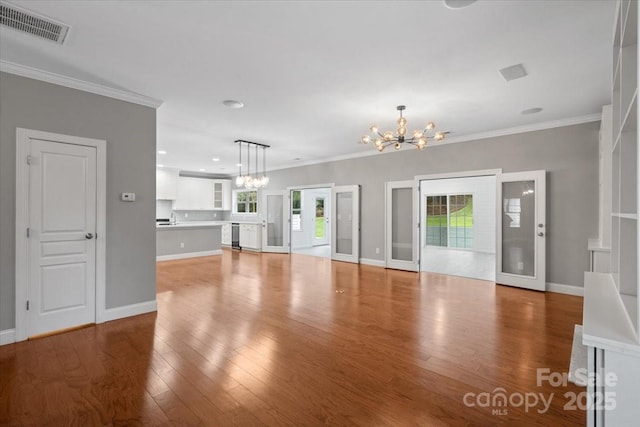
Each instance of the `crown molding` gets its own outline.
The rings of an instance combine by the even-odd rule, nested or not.
[[[427,145],[426,149],[448,144],[492,138],[555,128],[599,121],[603,118],[601,112],[592,114],[551,121],[543,122],[527,125],[489,131],[447,138],[434,144]],[[380,153],[376,150],[368,150],[364,152],[336,156],[328,158],[307,161],[271,168],[268,170],[280,170],[331,162],[376,155],[383,155],[398,152],[391,150]]]
[[[3,60],[0,60],[0,71],[54,84],[104,96],[124,101],[157,109],[164,101],[142,95],[114,88],[73,78],[31,67]]]

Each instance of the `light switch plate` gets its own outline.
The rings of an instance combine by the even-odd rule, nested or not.
[[[136,197],[135,193],[122,193],[121,196],[121,200],[127,202],[131,202],[135,201],[135,197]]]

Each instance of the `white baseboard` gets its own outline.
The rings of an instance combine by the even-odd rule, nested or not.
[[[0,345],[4,345],[8,344],[15,343],[15,329],[8,329],[0,331]]]
[[[584,296],[584,288],[582,287],[571,285],[551,283],[552,282],[546,282],[546,291],[564,294],[578,296]]]
[[[104,321],[110,321],[123,318],[157,311],[157,301],[155,300],[145,302],[133,304],[125,306],[108,309],[105,310],[104,317]]]
[[[385,265],[386,265],[384,260],[376,260],[372,259],[360,258],[359,261],[362,264],[380,267],[385,267]]]
[[[186,253],[156,256],[156,261],[163,261],[184,259],[191,258],[208,256],[217,255],[222,255],[222,248],[217,250],[205,251]]]

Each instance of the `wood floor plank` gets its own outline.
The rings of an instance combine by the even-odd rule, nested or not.
[[[0,425],[314,426],[323,424],[364,426],[551,425],[585,425],[584,411],[565,411],[566,393],[581,393],[584,387],[537,385],[537,370],[543,368],[562,373],[568,370],[574,324],[582,322],[582,298],[510,288],[487,282],[427,273],[418,274],[339,262],[302,255],[260,254],[223,250],[223,255],[157,263],[158,312],[114,321],[55,336],[0,347]],[[499,389],[510,395],[536,393],[553,397],[548,409],[511,406],[499,415],[490,407],[465,404],[465,395],[492,394]]]

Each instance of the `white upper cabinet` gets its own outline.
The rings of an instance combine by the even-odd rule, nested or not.
[[[156,200],[176,200],[177,196],[177,187],[179,170],[173,169],[161,168],[156,170]]]
[[[231,181],[225,179],[223,180],[213,180],[213,188],[214,206],[214,210],[231,210]]]
[[[176,210],[214,210],[214,189],[213,180],[201,178],[183,177],[178,177],[177,194],[176,202],[174,208]]]

